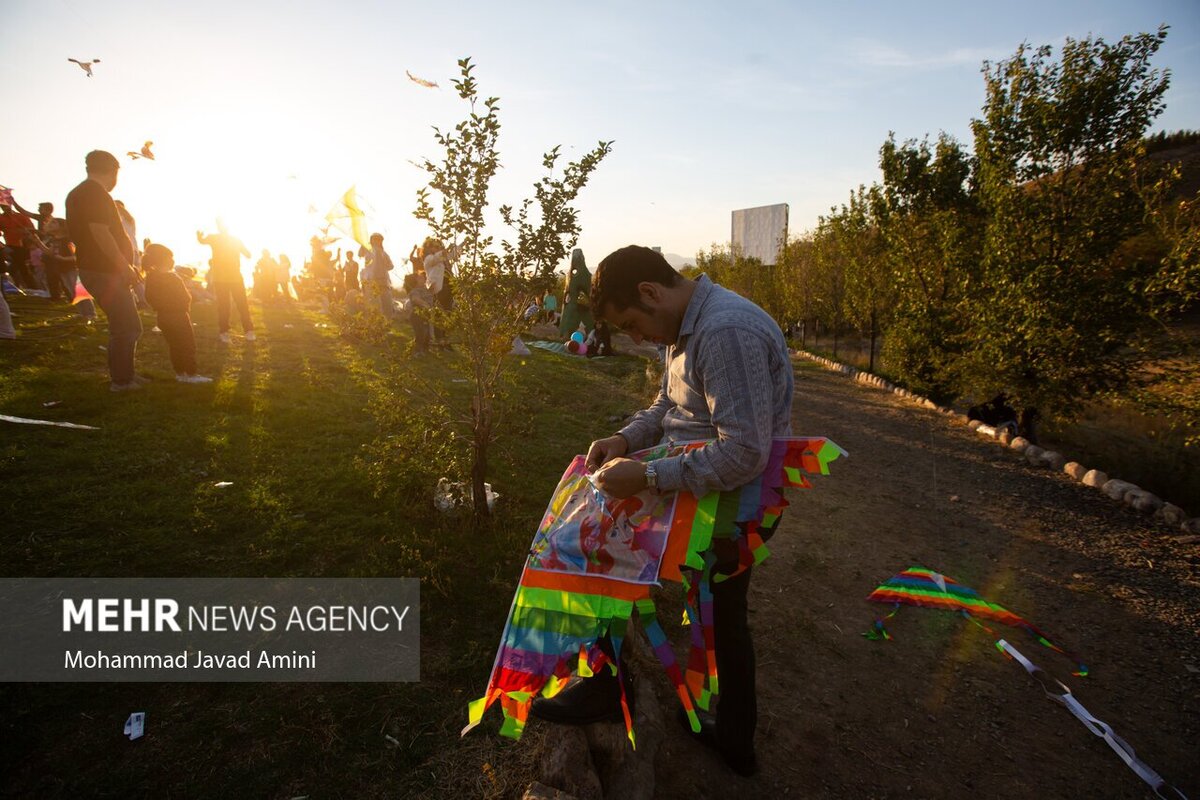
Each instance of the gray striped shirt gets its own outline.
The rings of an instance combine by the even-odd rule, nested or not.
[[[714,283],[702,274],[683,317],[677,342],[666,348],[663,382],[656,401],[618,432],[628,441],[630,452],[660,443],[715,439],[709,446],[656,462],[658,488],[665,490],[685,489],[699,496],[714,490],[729,490],[746,484],[764,471],[775,436],[789,436],[794,373],[783,334],[773,319],[752,302]]]

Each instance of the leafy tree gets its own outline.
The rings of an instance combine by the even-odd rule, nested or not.
[[[452,81],[460,97],[469,103],[470,111],[468,117],[457,124],[453,133],[444,133],[437,127],[433,127],[435,140],[445,153],[441,164],[425,159],[422,166],[429,175],[428,185],[418,190],[418,205],[414,215],[428,224],[433,237],[460,250],[458,269],[469,273],[480,268],[493,238],[484,234],[489,184],[500,167],[497,145],[500,130],[498,97],[489,97],[483,101],[483,114],[476,112],[479,99],[477,83],[471,74],[474,68],[468,57],[458,61],[461,77]],[[430,201],[431,192],[441,196],[440,216],[434,209]]]
[[[980,284],[970,287],[959,319],[969,325],[970,348],[963,353],[965,387],[987,390],[997,385],[1007,386],[1020,404],[1063,416],[1075,413],[1087,397],[1127,385],[1145,353],[1138,340],[1153,310],[1154,294],[1145,290],[1153,275],[1141,259],[1124,265],[1113,257],[1122,243],[1138,233],[1145,213],[1134,186],[1140,143],[1150,122],[1162,111],[1168,75],[1149,66],[1168,33],[1164,26],[1155,34],[1130,35],[1111,45],[1099,38],[1067,39],[1057,62],[1050,47],[1020,47],[1012,58],[983,67],[987,95],[981,118],[973,121],[980,201],[987,218],[982,252]]]
[[[790,237],[781,249],[778,288],[783,319],[787,322],[785,331],[794,323],[800,323],[801,348],[806,348],[810,329],[815,329],[816,288],[814,278],[813,236],[807,233],[799,237]]]
[[[840,243],[845,256],[847,312],[850,320],[862,331],[867,332],[869,343],[869,371],[875,370],[876,340],[891,311],[894,281],[888,267],[880,225],[880,217],[886,210],[882,192],[877,185],[868,189],[860,185],[841,212],[843,227]]]
[[[567,164],[561,176],[556,177],[554,171],[560,156],[560,145],[543,155],[543,166],[549,173],[534,185],[534,197],[525,199],[515,214],[512,206],[506,205],[500,207],[501,216],[506,224],[517,230],[516,243],[502,242],[504,268],[510,271],[545,281],[554,282],[554,268],[566,259],[577,242],[581,230],[578,221],[578,211],[572,205],[594,170],[611,151],[612,141],[602,141],[579,161]],[[530,216],[536,201],[536,224]]]
[[[469,114],[448,134],[434,127],[435,140],[444,152],[440,161],[425,160],[422,166],[429,175],[429,184],[418,191],[415,216],[428,224],[432,235],[459,252],[454,279],[454,305],[452,311],[435,311],[433,315],[465,357],[465,369],[473,388],[469,416],[473,507],[477,520],[489,516],[484,487],[488,466],[488,449],[495,435],[497,401],[507,354],[523,326],[523,312],[532,296],[538,296],[557,265],[576,243],[580,230],[577,210],[571,205],[595,168],[611,150],[611,142],[603,142],[578,161],[567,164],[561,176],[553,175],[559,155],[557,146],[543,157],[543,166],[551,173],[534,184],[534,197],[523,202],[516,213],[507,205],[500,208],[502,219],[517,230],[516,243],[501,242],[503,256],[492,252],[493,237],[487,233],[485,219],[490,183],[500,166],[497,144],[500,130],[498,97],[490,97],[481,102],[469,57],[458,61],[461,77],[452,81],[460,97],[469,104]]]
[[[1179,191],[1182,180],[1182,166],[1179,162],[1160,164],[1146,159],[1141,166],[1146,176],[1139,183],[1139,195],[1146,208],[1147,237],[1152,237],[1159,250],[1162,266],[1148,283],[1147,289],[1161,300],[1155,307],[1165,306],[1168,311],[1181,311],[1200,301],[1200,192],[1195,192],[1189,197]]]
[[[1149,282],[1147,290],[1155,296],[1155,309],[1172,314],[1185,311],[1200,302],[1200,192],[1193,192],[1190,197],[1181,189],[1182,171],[1180,162],[1160,164],[1148,159],[1144,164],[1147,175],[1141,186],[1141,196],[1146,205],[1148,228],[1145,234],[1125,243],[1122,254],[1127,258],[1159,259],[1162,267]],[[1156,344],[1158,356],[1152,370],[1142,373],[1143,383],[1135,393],[1135,399],[1143,408],[1163,414],[1185,429],[1185,446],[1200,446],[1200,344],[1184,334],[1165,326]]]
[[[965,297],[978,263],[981,219],[972,186],[972,162],[959,143],[942,133],[932,147],[927,138],[919,142],[912,139],[898,145],[892,134],[881,148],[879,161],[883,182],[877,195],[879,220],[888,272],[892,275],[892,321],[885,340],[884,358],[893,374],[912,388],[943,400],[955,395],[954,363],[967,343],[959,335],[964,326],[958,317],[960,304]]]
[[[819,217],[812,244],[813,265],[814,307],[818,323],[823,323],[833,334],[832,356],[837,359],[841,331],[847,314],[847,263],[852,251],[846,240],[853,233],[845,211],[832,206],[829,216]]]
[[[768,276],[762,263],[756,258],[747,258],[739,252],[735,252],[727,245],[714,243],[708,249],[697,252],[694,275],[707,274],[710,279],[728,289],[753,300],[766,295],[769,284]]]

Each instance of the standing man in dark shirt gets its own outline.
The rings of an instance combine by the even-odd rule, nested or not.
[[[223,219],[217,218],[218,233],[209,235],[197,230],[197,239],[200,243],[208,245],[212,250],[211,290],[215,293],[218,313],[219,340],[226,344],[230,342],[230,302],[237,307],[246,341],[253,342],[256,336],[250,314],[240,262],[243,256],[249,258],[251,254],[243,243],[229,233]]]
[[[95,150],[86,155],[87,178],[69,193],[66,200],[66,217],[70,236],[76,246],[76,257],[80,280],[108,317],[109,329],[108,362],[112,392],[120,392],[140,388],[144,380],[134,372],[134,358],[142,327],[131,288],[140,278],[133,265],[132,247],[110,193],[116,185],[120,166],[115,156],[105,151]]]

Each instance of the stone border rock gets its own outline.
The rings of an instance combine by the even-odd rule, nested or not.
[[[558,726],[543,752],[539,766],[539,779],[529,786],[522,800],[653,800],[655,785],[654,759],[665,738],[668,715],[656,696],[651,675],[660,668],[647,638],[639,626],[632,626],[624,641],[623,650],[636,673],[647,677],[633,680],[634,729],[637,734],[637,749],[631,747],[623,722],[593,724],[579,727]]]
[[[792,355],[815,362],[828,369],[851,378],[855,381],[876,387],[910,400],[926,408],[937,411],[1020,453],[1031,466],[1063,473],[1073,480],[1098,489],[1109,497],[1168,525],[1178,527],[1183,535],[1173,537],[1181,543],[1193,543],[1198,541],[1194,535],[1200,533],[1200,517],[1188,518],[1184,510],[1129,482],[1111,478],[1101,471],[1087,468],[1055,451],[1046,450],[1033,444],[1006,427],[998,429],[975,420],[968,421],[966,415],[942,406],[871,373],[801,350],[794,350]]]

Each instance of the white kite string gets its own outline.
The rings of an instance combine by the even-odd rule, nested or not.
[[[1176,788],[1167,784],[1161,776],[1137,757],[1132,747],[1115,733],[1110,726],[1091,715],[1074,697],[1067,686],[1049,675],[1030,661],[1005,640],[1001,639],[995,643],[999,649],[1013,658],[1041,685],[1048,698],[1066,707],[1092,733],[1102,738],[1117,754],[1160,798],[1164,797],[1160,790],[1165,786],[1175,792],[1178,797],[1187,800],[1186,796]],[[1043,675],[1057,683],[1062,690],[1061,694],[1052,693],[1038,675]]]
[[[66,422],[43,420],[4,415],[0,415],[0,420],[20,424],[38,425],[60,427],[87,430],[100,430],[97,427]]]

